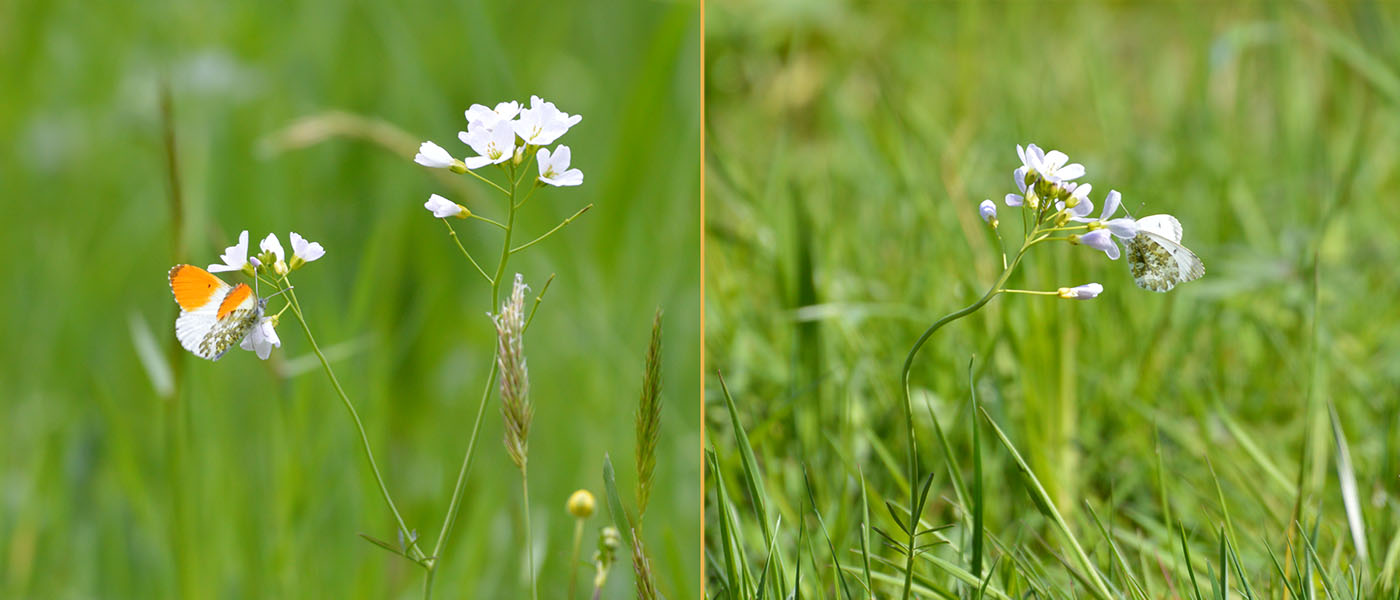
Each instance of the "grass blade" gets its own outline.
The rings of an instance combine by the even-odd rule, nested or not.
[[[1016,463],[1023,477],[1023,482],[1038,507],[1050,519],[1066,540],[1088,583],[1090,590],[1095,596],[1105,600],[1113,597],[1106,584],[1059,512],[1043,486],[1004,432],[1000,429],[985,410],[980,410],[983,416]]]

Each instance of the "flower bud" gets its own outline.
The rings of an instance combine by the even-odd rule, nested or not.
[[[998,223],[997,218],[997,208],[995,203],[988,198],[979,204],[979,213],[982,219],[996,229]]]
[[[1059,298],[1085,300],[1092,299],[1101,294],[1104,288],[1101,284],[1095,283],[1090,283],[1070,288],[1062,287],[1057,290]]]
[[[465,207],[436,194],[432,194],[424,206],[428,210],[437,218],[446,218],[453,217],[461,219],[465,219],[471,216],[471,212]]]
[[[595,507],[595,500],[591,493],[586,490],[581,489],[574,492],[569,498],[567,502],[567,509],[570,514],[576,518],[582,519],[590,517],[594,513]]]

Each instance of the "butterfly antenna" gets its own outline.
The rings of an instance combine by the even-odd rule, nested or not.
[[[263,300],[266,300],[294,289],[294,286],[289,285],[287,288],[283,289],[271,294],[268,296],[263,298]]]

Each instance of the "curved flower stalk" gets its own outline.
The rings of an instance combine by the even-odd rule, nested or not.
[[[282,316],[289,310],[300,324],[313,351],[319,360],[358,431],[364,454],[387,506],[395,518],[400,539],[407,537],[409,543],[394,551],[420,564],[429,558],[417,545],[415,532],[409,529],[390,493],[373,454],[363,422],[312,334],[290,278],[292,273],[325,256],[326,251],[322,244],[308,240],[296,232],[290,232],[288,236],[292,249],[289,255],[275,233],[270,233],[260,241],[257,255],[250,255],[248,230],[240,232],[237,243],[228,247],[220,257],[223,263],[208,265],[209,272],[238,272],[252,278],[254,283],[280,290],[258,300],[257,319],[238,341],[240,348],[254,352],[261,360],[267,360],[274,348],[281,348],[282,342],[276,330]],[[285,293],[285,303],[277,313],[266,314],[266,304],[271,298]],[[385,543],[376,541],[382,546],[393,549]]]
[[[1008,259],[1003,241],[1002,263],[1005,268],[982,297],[967,306],[942,317],[929,326],[911,347],[903,364],[900,375],[907,435],[907,455],[910,490],[911,524],[916,524],[927,496],[921,493],[910,385],[910,376],[915,358],[930,337],[942,327],[979,310],[998,295],[1012,293],[1090,301],[1104,292],[1104,285],[1093,283],[1042,291],[1011,289],[1004,286],[1030,249],[1047,243],[1060,242],[1085,246],[1102,252],[1111,260],[1119,259],[1121,252],[1118,241],[1129,244],[1133,252],[1149,257],[1135,262],[1132,268],[1140,286],[1145,287],[1138,269],[1150,267],[1150,252],[1141,249],[1140,225],[1131,217],[1113,218],[1121,203],[1121,194],[1114,189],[1106,197],[1099,218],[1089,218],[1094,206],[1090,196],[1092,184],[1078,181],[1087,174],[1082,164],[1069,162],[1068,156],[1057,150],[1047,152],[1033,144],[1016,147],[1021,164],[1013,172],[1013,181],[1019,193],[1007,193],[1003,201],[1008,207],[1020,209],[1024,234],[1020,248]],[[911,595],[915,558],[918,552],[917,527],[912,525],[908,530],[903,598],[908,599]],[[1076,542],[1072,548],[1089,578],[1089,590],[1101,598],[1109,598],[1109,590]],[[983,200],[978,207],[979,214],[1001,240],[995,202]],[[1173,239],[1157,242],[1170,254],[1169,242],[1180,242],[1179,228]],[[1156,222],[1177,222],[1168,215]],[[1182,273],[1197,273],[1200,269],[1183,268]],[[1170,267],[1170,260],[1157,261]],[[1154,240],[1164,237],[1153,232]],[[1199,263],[1194,254],[1183,250]]]
[[[420,165],[472,176],[503,196],[504,203],[495,219],[487,216],[491,208],[469,207],[434,193],[422,207],[445,224],[450,238],[475,271],[490,287],[489,306],[498,330],[498,351],[489,368],[465,453],[441,529],[432,550],[420,564],[425,567],[424,598],[431,596],[436,567],[451,535],[473,462],[488,400],[499,376],[507,433],[505,441],[508,454],[521,471],[527,561],[532,560],[526,463],[528,426],[533,409],[528,397],[521,338],[549,285],[547,279],[527,314],[524,308],[526,289],[519,274],[512,287],[506,277],[509,258],[555,235],[593,206],[585,205],[551,229],[521,244],[517,240],[516,214],[538,190],[548,187],[570,187],[582,185],[585,174],[571,164],[574,158],[568,145],[549,147],[583,119],[578,115],[570,115],[537,96],[531,96],[528,105],[511,100],[490,106],[475,103],[463,113],[468,127],[457,136],[472,154],[461,159],[432,141],[424,141],[414,159]],[[455,219],[479,222],[502,233],[501,251],[494,265],[478,260],[464,247],[451,220]],[[532,598],[536,587],[533,561],[530,565]],[[503,285],[510,290],[509,302],[502,304]]]

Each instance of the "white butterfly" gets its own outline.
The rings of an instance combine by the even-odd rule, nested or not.
[[[1135,220],[1139,230],[1137,235],[1126,242],[1128,262],[1136,284],[1141,288],[1161,292],[1170,291],[1176,284],[1196,280],[1204,275],[1204,264],[1193,252],[1181,245],[1182,227],[1176,218],[1167,214],[1157,214]]]

